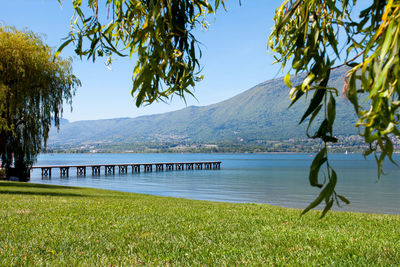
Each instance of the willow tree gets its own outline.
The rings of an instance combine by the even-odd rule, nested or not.
[[[336,203],[349,203],[346,198],[337,194],[335,190],[337,175],[328,160],[328,143],[337,141],[334,132],[334,126],[336,102],[335,98],[342,90],[353,106],[359,120],[355,126],[359,128],[360,134],[371,147],[363,155],[374,153],[378,166],[378,175],[382,174],[382,162],[387,157],[392,160],[393,147],[391,137],[400,137],[397,126],[399,122],[399,98],[400,86],[398,80],[400,68],[399,56],[400,20],[400,2],[378,0],[362,1],[370,5],[358,14],[354,14],[356,0],[285,0],[277,10],[274,18],[275,26],[269,39],[269,45],[282,67],[289,70],[284,82],[291,88],[290,96],[293,104],[303,97],[310,98],[304,114],[300,119],[300,123],[306,122],[310,126],[321,113],[323,118],[315,133],[306,133],[311,138],[320,138],[324,144],[312,163],[309,176],[310,185],[321,188],[321,194],[303,211],[306,212],[325,201],[326,206],[323,215]],[[104,6],[99,7],[100,0],[86,0],[83,7],[82,0],[73,0],[75,16],[71,21],[71,31],[61,49],[73,41],[76,47],[76,54],[94,59],[99,56],[126,55],[136,54],[138,58],[134,71],[132,94],[136,99],[137,106],[166,98],[173,94],[184,97],[185,93],[191,94],[195,82],[200,80],[198,60],[201,54],[192,29],[207,26],[206,15],[215,12],[224,0],[215,0],[211,3],[206,0],[107,0]],[[333,88],[328,86],[331,70],[346,64],[350,69],[345,79],[345,88]],[[304,77],[300,84],[291,84],[290,73]],[[326,179],[321,179],[320,174],[324,175]]]
[[[50,128],[53,122],[58,127],[64,100],[71,105],[71,98],[76,87],[80,85],[79,81],[72,73],[71,61],[53,57],[55,53],[53,49],[43,43],[40,36],[28,31],[19,31],[11,27],[0,26],[0,151],[2,167],[6,169],[7,176],[14,175],[26,180],[29,176],[28,171],[42,147],[46,142]]]

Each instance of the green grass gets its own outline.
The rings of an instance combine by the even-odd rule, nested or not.
[[[135,265],[139,264],[152,265],[354,265],[398,265],[400,261],[400,216],[336,212],[332,212],[322,220],[318,220],[319,212],[312,212],[300,218],[300,210],[253,204],[241,204],[221,203],[170,198],[102,190],[21,183],[0,182],[0,265]]]

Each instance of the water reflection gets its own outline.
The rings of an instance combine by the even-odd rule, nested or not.
[[[103,169],[100,176],[91,176],[91,170],[87,171],[87,177],[77,177],[75,169],[70,170],[70,178],[60,178],[58,170],[53,170],[53,178],[41,180],[40,170],[33,170],[31,182],[110,189],[157,195],[217,201],[264,203],[288,207],[303,208],[318,195],[319,190],[309,186],[308,179],[308,169],[313,158],[311,154],[52,154],[39,155],[37,165],[110,164],[164,162],[222,161],[221,170],[193,170],[138,173],[132,174],[129,167],[127,174],[104,175]],[[345,196],[352,202],[350,206],[345,207],[341,210],[400,214],[400,168],[390,164],[385,165],[386,175],[377,183],[376,163],[372,160],[365,160],[361,155],[353,154],[337,154],[331,156],[332,163],[339,176],[337,192]],[[395,160],[400,161],[399,155],[395,155]]]

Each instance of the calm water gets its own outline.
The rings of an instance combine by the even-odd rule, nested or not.
[[[53,169],[51,179],[41,179],[40,170],[34,170],[30,181],[40,183],[99,188],[156,195],[216,201],[263,203],[287,207],[303,208],[318,195],[319,190],[309,186],[308,179],[308,169],[313,158],[311,154],[44,154],[39,156],[37,165],[59,165],[117,163],[185,162],[196,161],[222,161],[221,170],[192,170],[131,174],[128,168],[128,174],[118,174],[105,176],[102,168],[102,176],[91,177],[91,169],[87,169],[88,177],[76,177],[76,169],[70,169],[70,178],[59,178],[59,169]],[[343,208],[334,208],[338,210],[346,210],[366,212],[389,213],[400,214],[400,168],[388,163],[385,167],[386,174],[377,182],[376,164],[373,159],[366,160],[359,154],[336,154],[331,156],[331,161],[339,176],[337,192],[345,196],[351,201],[351,205]],[[400,163],[400,155],[396,155],[395,159]]]

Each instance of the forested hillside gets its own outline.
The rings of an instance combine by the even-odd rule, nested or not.
[[[82,121],[62,124],[59,132],[52,130],[49,140],[49,148],[70,148],[80,146],[91,146],[97,149],[108,147],[113,147],[117,150],[133,149],[144,146],[177,146],[185,144],[205,144],[237,146],[256,146],[260,147],[269,142],[293,139],[297,140],[306,138],[305,131],[305,125],[297,125],[304,111],[305,104],[297,103],[288,109],[290,103],[289,90],[281,78],[262,83],[236,96],[222,102],[207,106],[190,106],[184,109],[168,113],[132,118],[121,118],[104,120]],[[337,100],[337,118],[335,124],[335,133],[340,136],[348,136],[356,134],[354,112],[349,102],[343,98],[340,91]],[[338,89],[343,87],[345,69],[341,68],[333,72],[330,84]]]

